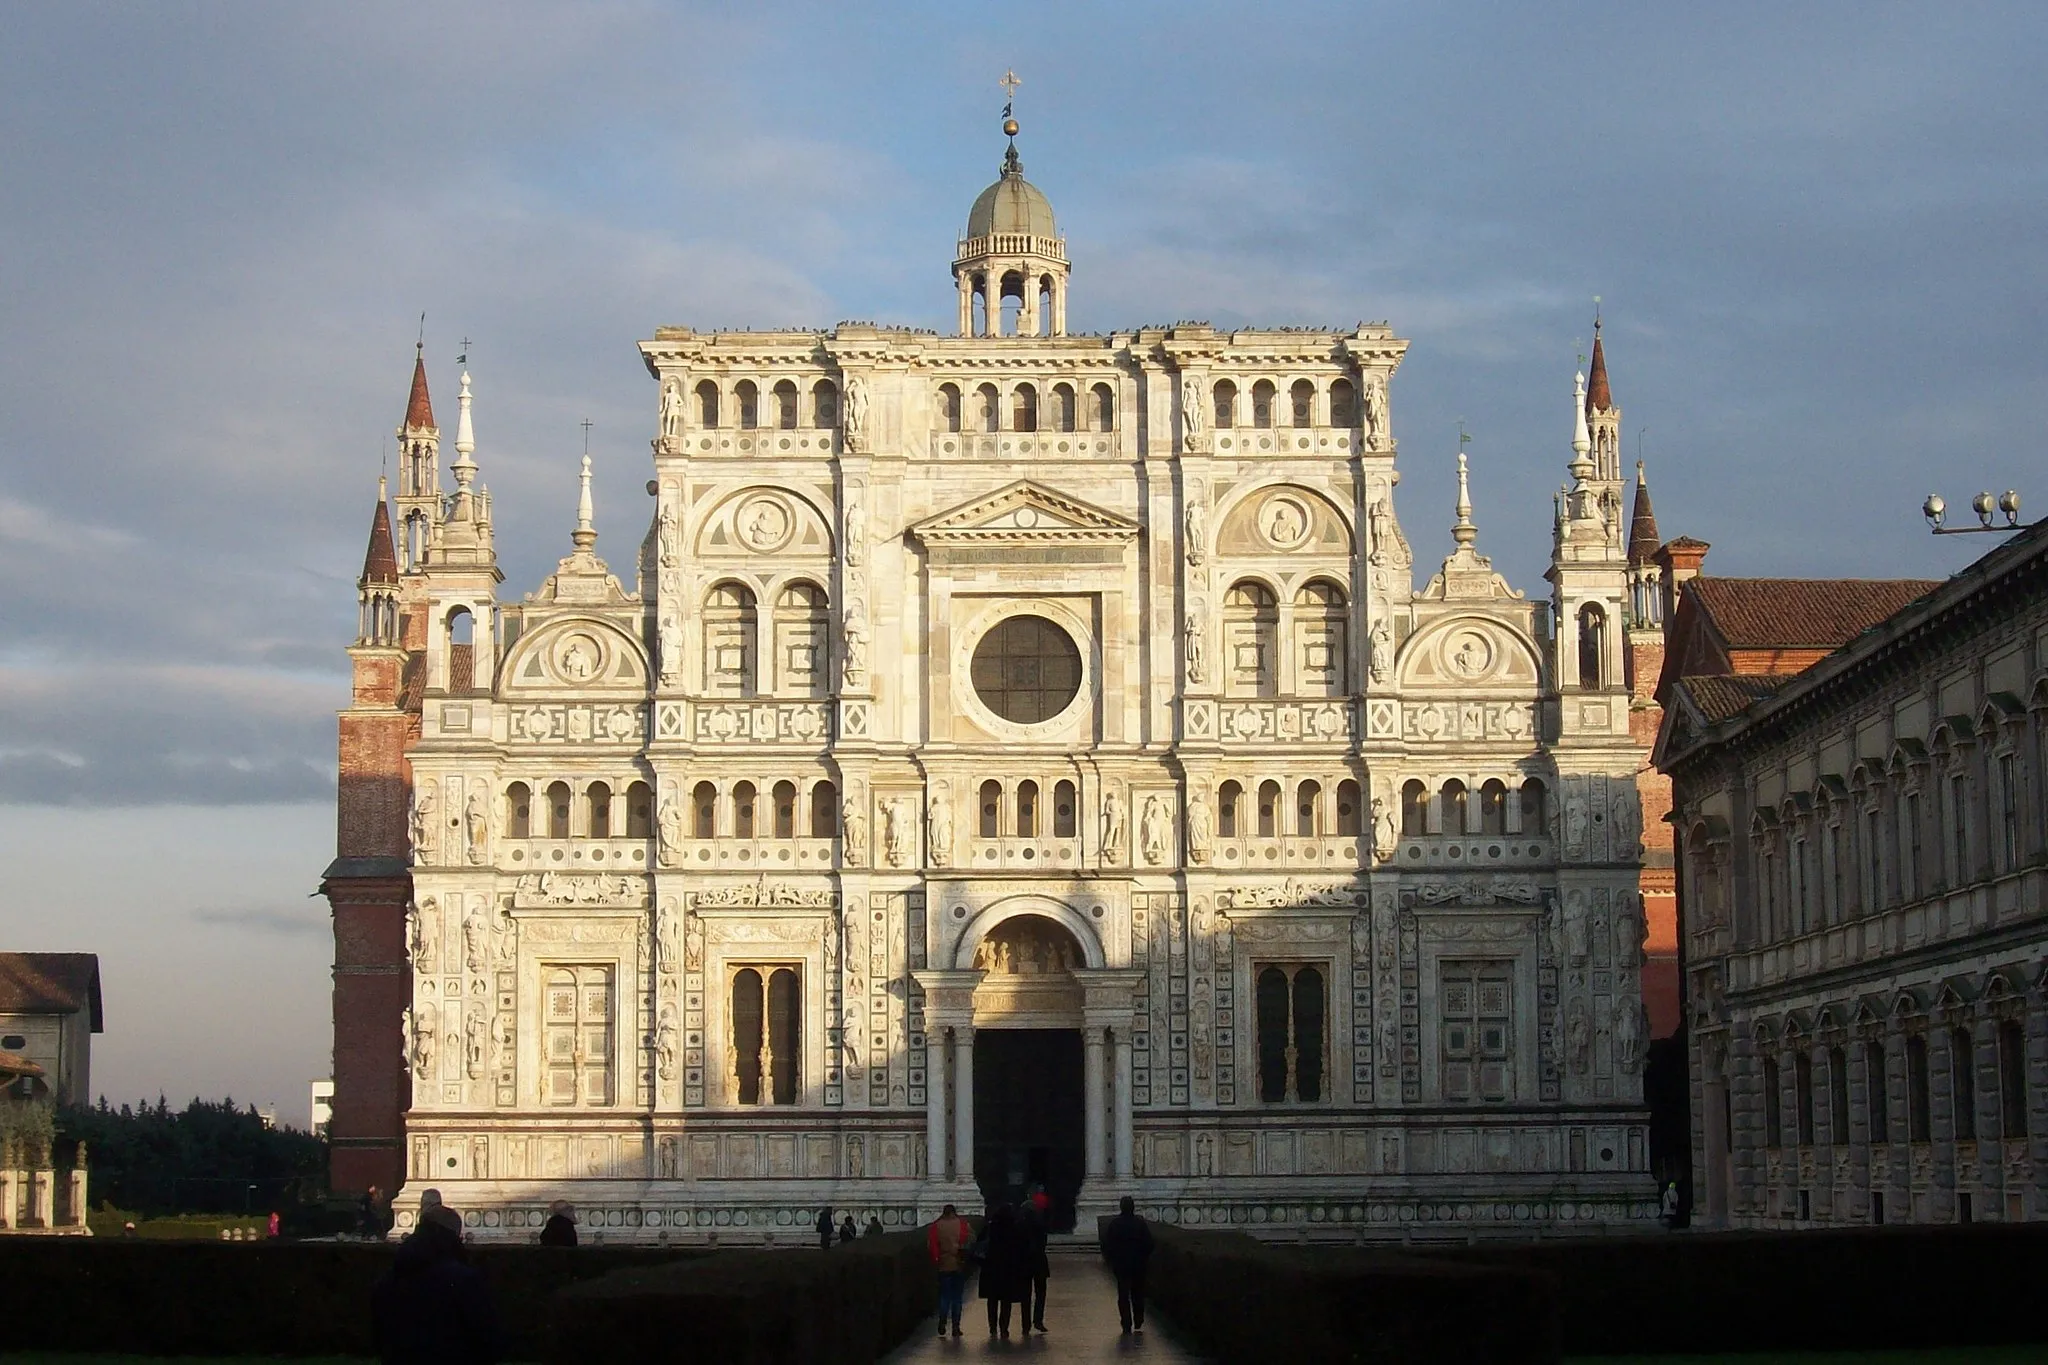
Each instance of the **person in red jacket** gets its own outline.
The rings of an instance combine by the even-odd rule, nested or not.
[[[944,1337],[950,1321],[952,1335],[957,1338],[961,1333],[967,1248],[973,1243],[973,1229],[966,1219],[958,1215],[955,1205],[948,1203],[928,1230],[928,1248],[939,1278],[938,1334]]]

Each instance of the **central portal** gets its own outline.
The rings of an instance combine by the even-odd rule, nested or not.
[[[1053,1231],[1071,1231],[1075,1224],[1075,1205],[1085,1168],[1083,1047],[1078,1029],[995,1029],[979,1029],[975,1040],[974,1095],[974,1177],[981,1192],[988,1201],[1020,1204],[1034,1188],[1042,1186],[1050,1197],[1049,1224]]]

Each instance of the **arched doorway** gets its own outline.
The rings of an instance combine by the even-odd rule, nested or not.
[[[1049,918],[1023,914],[997,924],[976,948],[972,966],[984,974],[974,993],[974,1180],[987,1201],[1019,1203],[1041,1188],[1049,1198],[1052,1229],[1071,1231],[1086,1161],[1081,987],[1073,972],[1087,964],[1080,945],[1066,928]]]

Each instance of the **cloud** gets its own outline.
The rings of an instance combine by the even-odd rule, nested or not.
[[[310,902],[303,912],[264,907],[220,908],[198,908],[190,912],[190,918],[200,924],[258,935],[325,938],[332,932],[322,902]]]

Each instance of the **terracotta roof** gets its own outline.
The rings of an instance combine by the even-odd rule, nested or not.
[[[393,537],[389,521],[387,504],[381,494],[375,505],[365,561],[358,587],[372,585],[397,585],[398,576]]]
[[[1595,332],[1586,397],[1586,409],[1589,415],[1596,411],[1612,410],[1613,406],[1602,340],[1599,334],[1599,325],[1596,320]]]
[[[1692,675],[1679,678],[1678,683],[1708,723],[1715,723],[1737,714],[1759,699],[1770,695],[1790,679],[1784,675]]]
[[[1833,650],[1941,585],[1939,580],[1775,579],[1714,578],[1702,575],[1688,581],[1684,590],[1694,595],[1728,649],[1814,649]]]
[[[25,1076],[39,1078],[47,1076],[45,1070],[37,1064],[18,1053],[5,1051],[0,1051],[0,1078],[15,1079]]]
[[[1631,565],[1648,563],[1655,554],[1661,542],[1646,481],[1639,461],[1637,485],[1629,530],[1628,558]]]
[[[88,953],[0,953],[0,1013],[70,1013],[89,1010],[92,1032],[104,1031],[97,955]]]
[[[410,428],[435,427],[422,353],[417,355],[404,425]]]

